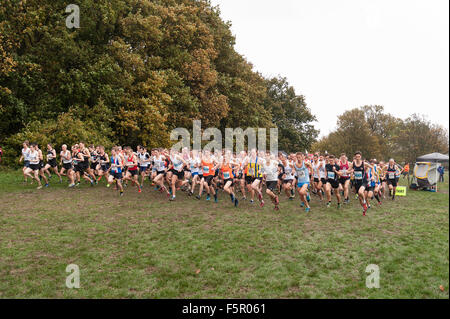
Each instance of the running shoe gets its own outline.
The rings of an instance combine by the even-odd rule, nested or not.
[[[264,207],[265,203],[264,200],[261,200],[260,202],[260,206],[261,208]]]
[[[309,194],[307,194],[307,200],[309,203],[311,199]]]
[[[302,207],[304,207],[305,205],[302,201],[300,205]]]
[[[206,201],[210,201],[210,195],[208,194],[206,198]]]
[[[262,201],[262,195],[259,193],[258,192],[258,197],[259,201]]]
[[[175,201],[175,196],[171,196],[170,201]]]
[[[214,195],[214,202],[217,203],[218,203],[218,200],[217,191]]]
[[[198,200],[199,200],[202,198],[198,195],[194,197]]]
[[[306,207],[305,210],[306,213],[309,213],[310,211],[310,207]]]
[[[337,209],[340,209],[341,207],[341,203],[338,203]]]
[[[238,207],[239,202],[237,198],[235,198],[234,202],[234,206],[237,207]]]
[[[49,186],[48,182],[46,185],[45,183],[45,187],[49,187]]]
[[[42,189],[42,185],[41,185],[37,187],[38,190]]]
[[[73,183],[71,184],[67,187],[72,188],[76,185]]]
[[[326,206],[328,207],[326,208],[330,208],[331,206],[331,202],[328,202]]]

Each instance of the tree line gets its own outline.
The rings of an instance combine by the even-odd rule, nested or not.
[[[149,148],[171,146],[170,131],[178,127],[191,128],[193,119],[202,120],[202,127],[233,128],[240,127],[279,128],[279,147],[285,151],[309,148],[319,134],[312,124],[315,119],[302,95],[298,95],[285,77],[266,78],[253,70],[253,65],[234,50],[235,39],[230,30],[231,24],[220,19],[220,9],[203,0],[80,0],[76,2],[80,9],[80,29],[68,29],[65,23],[67,0],[3,0],[0,9],[0,136],[0,143],[5,149],[4,161],[9,162],[18,155],[22,141],[26,139],[44,145],[50,141],[58,147],[63,143],[71,144],[80,140],[107,146],[115,144],[144,145]]]
[[[170,131],[176,127],[192,128],[192,120],[202,120],[202,128],[213,127],[221,129],[254,127],[270,129],[276,126],[279,130],[279,149],[287,152],[310,149],[333,153],[361,151],[367,156],[379,158],[394,156],[405,161],[413,161],[415,157],[433,151],[448,153],[448,134],[446,130],[430,123],[420,115],[413,115],[404,121],[386,113],[382,106],[367,106],[346,112],[339,117],[336,130],[317,142],[318,133],[313,124],[316,119],[307,105],[305,97],[296,93],[285,77],[266,78],[254,71],[251,63],[235,51],[235,38],[230,30],[231,24],[220,19],[220,9],[203,0],[77,0],[80,10],[80,29],[67,29],[65,8],[71,2],[60,0],[3,0],[0,10],[0,143],[4,151],[3,163],[16,164],[22,142],[27,139],[40,144],[53,143],[58,149],[63,143],[72,144],[81,141],[109,147],[115,144],[135,146],[144,145],[149,148],[171,146]]]
[[[369,105],[347,111],[338,117],[336,129],[313,144],[312,150],[326,152],[332,154],[339,155],[343,152],[350,156],[359,149],[367,159],[387,160],[393,158],[400,162],[414,163],[417,157],[434,152],[449,154],[449,139],[448,132],[444,127],[432,123],[423,115],[414,114],[403,120],[385,112],[383,106],[377,105]]]

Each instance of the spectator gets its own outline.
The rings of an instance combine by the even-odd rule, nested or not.
[[[409,174],[410,168],[409,163],[406,163],[406,164],[403,169],[402,172],[403,178],[407,177],[408,175],[408,181],[409,179]]]
[[[445,170],[443,166],[442,165],[438,167],[439,177],[439,182],[444,182],[444,176]]]

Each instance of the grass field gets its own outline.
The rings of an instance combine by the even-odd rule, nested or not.
[[[50,188],[37,191],[33,186],[23,185],[20,172],[0,172],[0,298],[449,298],[449,210],[448,177],[438,193],[408,191],[407,197],[399,198],[394,202],[386,200],[381,207],[373,207],[364,218],[355,199],[338,211],[333,198],[333,208],[327,209],[313,196],[311,213],[307,215],[299,206],[299,201],[289,202],[283,196],[280,212],[274,212],[270,203],[263,208],[244,202],[237,210],[222,192],[219,204],[203,201],[199,202],[180,193],[173,204],[146,184],[142,194],[129,186],[122,198],[102,184],[92,188],[86,184],[74,190],[55,182]],[[81,286],[78,290],[65,287],[67,264],[79,265]],[[366,289],[366,268],[371,263],[380,267],[380,289]]]

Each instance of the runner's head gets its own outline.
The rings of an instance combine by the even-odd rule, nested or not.
[[[335,165],[335,156],[334,155],[330,155],[328,156],[329,162],[329,164],[333,165],[334,163]]]
[[[355,152],[354,157],[354,159],[360,161],[362,158],[362,153],[360,151],[356,151],[358,152]]]
[[[50,150],[54,149],[53,148],[52,144],[48,143],[47,145],[47,149]]]

